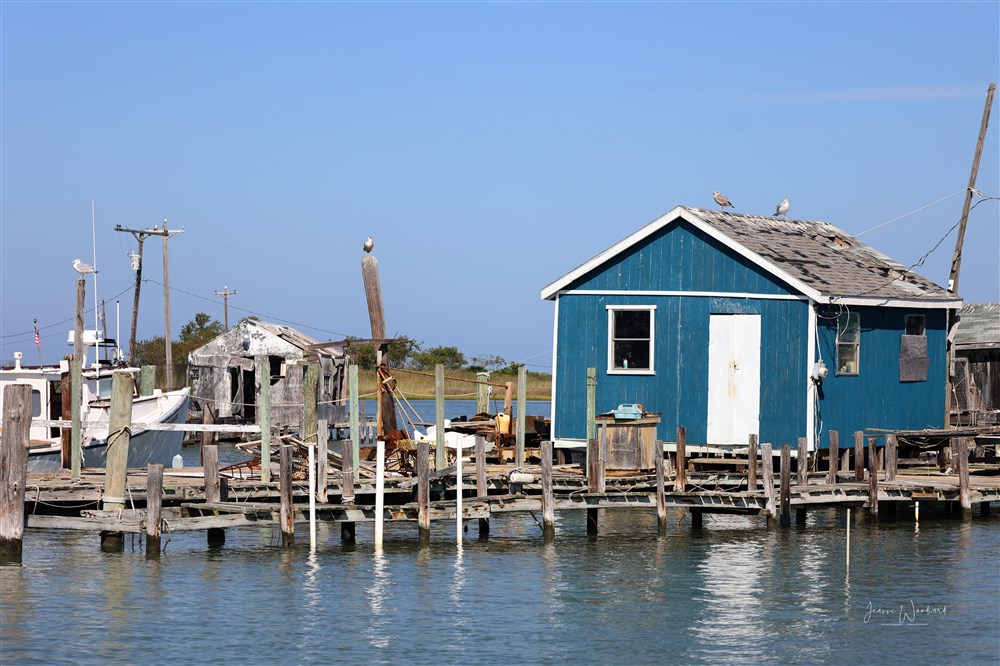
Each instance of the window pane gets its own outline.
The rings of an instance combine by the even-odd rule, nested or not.
[[[838,342],[857,342],[859,338],[860,325],[859,324],[859,315],[856,313],[842,313],[838,321]]]
[[[858,346],[854,344],[849,343],[838,345],[838,374],[847,375],[854,375],[858,374]]]
[[[649,350],[649,343],[647,339],[640,341],[624,341],[616,342],[614,346],[615,361],[614,367],[620,369],[647,369],[650,367]]]
[[[623,310],[615,312],[614,319],[614,339],[628,338],[635,339],[649,339],[650,335],[650,312],[646,310]]]
[[[907,315],[905,319],[905,335],[915,335],[920,336],[925,335],[925,315]]]

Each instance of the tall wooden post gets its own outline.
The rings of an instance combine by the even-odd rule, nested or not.
[[[279,483],[280,505],[280,527],[282,535],[282,545],[289,546],[294,545],[294,523],[292,465],[292,445],[282,443],[279,447]]]
[[[165,333],[166,389],[169,391],[173,390],[174,384],[172,354],[171,319],[170,302],[169,275],[168,243],[170,235],[163,235],[162,241],[163,257],[163,270]],[[167,222],[165,219],[163,225],[163,230],[167,231]]]
[[[114,372],[112,383],[111,408],[107,439],[106,478],[103,502],[103,508],[107,510],[125,509],[125,497],[126,474],[129,450],[134,384],[134,377],[126,372]]]
[[[140,368],[140,395],[145,396],[152,395],[156,387],[156,365],[145,365]]]
[[[776,522],[777,515],[775,499],[774,479],[773,470],[773,453],[771,444],[766,443],[761,445],[761,470],[764,492],[767,502],[766,507],[768,523],[768,527],[773,527]]]
[[[476,437],[475,442],[476,477],[477,497],[484,498],[488,496],[488,485],[486,467],[486,457],[485,446],[486,442],[484,437]],[[489,518],[480,518],[478,521],[478,531],[480,539],[488,537],[489,531]]]
[[[972,516],[972,512],[970,490],[969,467],[969,443],[970,439],[965,437],[960,437],[955,439],[955,443],[959,480],[959,489],[960,507],[963,520],[969,520]]]
[[[586,375],[586,436],[588,444],[592,439],[596,439],[596,389],[597,385],[596,372],[596,368],[587,368]],[[590,463],[589,459],[590,449],[588,445],[587,452],[586,470],[590,468]]]
[[[748,445],[748,490],[752,492],[756,491],[757,486],[758,456],[758,434],[750,434]]]
[[[3,412],[2,419],[3,435],[0,439],[0,563],[20,563],[22,559],[23,534],[25,517],[24,502],[32,409],[31,388],[29,384],[14,384],[3,387]]]
[[[555,537],[555,529],[554,498],[553,489],[553,441],[544,439],[540,444],[541,467],[542,477],[542,504],[543,538],[548,541]]]
[[[791,473],[790,450],[790,446],[786,444],[781,445],[780,472],[780,496],[779,500],[780,512],[780,523],[781,527],[790,527],[791,523],[790,502],[790,479]]]
[[[855,482],[860,483],[864,481],[865,455],[864,450],[864,434],[861,430],[854,433],[854,458]]]
[[[213,425],[215,422],[215,407],[212,401],[206,400],[202,400],[202,422],[206,425]],[[201,444],[203,452],[205,447],[210,446],[215,444],[217,433],[210,431],[203,431],[201,435]]]
[[[350,444],[349,444],[354,461],[360,460],[360,427],[359,416],[360,396],[358,384],[358,367],[352,363],[348,369],[349,390],[350,404],[349,410],[350,430]],[[355,465],[353,472],[353,482],[358,482],[360,479],[360,467]]]
[[[439,471],[446,467],[445,432],[445,419],[444,390],[445,384],[443,364],[436,364],[435,369],[435,444],[435,469]]]
[[[868,449],[869,459],[868,463],[869,477],[869,509],[872,520],[877,522],[879,510],[878,503],[878,479],[876,441],[876,437],[868,437]]]
[[[476,374],[477,384],[477,405],[476,409],[477,413],[488,413],[489,407],[489,386],[487,383],[490,379],[490,372],[481,372]]]
[[[60,380],[61,420],[71,421],[73,400],[71,371],[69,371],[73,363],[73,354],[64,356],[68,371],[63,373]],[[72,437],[71,428],[60,428],[61,444],[61,468],[67,470],[72,469]]]
[[[317,433],[317,493],[316,498],[319,503],[328,503],[328,449],[329,427],[327,419],[319,419]]]
[[[317,417],[319,366],[314,363],[310,363],[305,366],[303,377],[303,419],[301,436],[304,443],[308,444],[317,442],[317,430],[318,426]]]
[[[129,345],[129,365],[134,366],[138,309],[140,292],[142,280],[142,262],[144,235],[138,234],[136,236],[138,243],[138,260],[136,270],[135,284],[133,306],[131,321]]]
[[[682,426],[677,427],[676,458],[676,463],[674,487],[675,492],[686,492],[686,428]]]
[[[271,442],[272,432],[271,428],[270,381],[270,361],[267,355],[256,356],[256,373],[259,384],[259,395],[257,407],[257,419],[261,429],[261,482],[266,484],[271,482]]]
[[[387,346],[384,341],[386,337],[386,328],[380,282],[378,263],[377,258],[367,253],[362,259],[362,270],[364,285],[370,320],[372,338],[377,341],[377,365],[376,370],[377,392],[379,403],[378,417],[382,428],[378,435],[382,435],[387,430],[395,430],[397,426],[395,404],[392,394],[386,391],[378,372],[387,359]]]
[[[588,493],[593,494],[603,494],[605,490],[604,467],[604,460],[602,454],[602,447],[597,438],[593,438],[588,441],[588,469],[587,473]],[[587,533],[595,536],[598,532],[598,523],[599,509],[589,508],[587,512]],[[602,440],[606,429],[602,429]]]
[[[76,283],[76,301],[74,325],[74,344],[73,361],[71,367],[72,414],[71,419],[71,474],[73,481],[80,478],[82,446],[82,428],[81,423],[82,413],[82,368],[84,361],[83,330],[84,324],[85,294],[85,279],[81,278]]]
[[[525,463],[525,440],[526,418],[526,367],[522,365],[518,367],[517,386],[517,409],[518,411],[516,425],[516,467]]]
[[[163,487],[163,465],[158,463],[147,463],[146,502],[146,542],[145,555],[146,559],[157,559],[160,555],[161,531],[161,518]]]
[[[359,440],[358,440],[356,400],[352,397],[351,401],[353,414],[352,440],[346,444],[342,443],[342,454],[341,485],[342,489],[341,504],[352,506],[355,504],[355,483],[359,477],[359,467],[356,463]],[[341,527],[341,539],[343,543],[351,544],[355,542],[356,527],[354,522],[342,522]],[[351,396],[357,395],[357,366],[349,366],[352,371],[354,391]]]
[[[418,443],[416,464],[417,478],[418,529],[418,537],[421,544],[429,543],[430,535],[429,496],[430,496],[429,463],[430,454],[429,449],[430,443],[426,440],[420,440]]]
[[[216,503],[221,501],[221,484],[219,470],[218,446],[214,445],[202,446],[205,503]],[[225,542],[225,530],[221,528],[208,528],[207,533],[207,540],[210,547],[222,546]]]
[[[801,486],[808,485],[809,456],[807,439],[803,437],[798,438],[797,461],[797,484]]]
[[[666,522],[665,473],[664,464],[663,443],[657,439],[656,444],[656,452],[654,456],[654,461],[656,480],[656,498],[658,535],[661,537],[666,536]]]
[[[898,445],[897,436],[894,432],[886,435],[886,474],[885,481],[890,482],[895,481],[898,467]]]
[[[839,458],[839,432],[832,429],[829,433],[829,453],[828,457],[829,463],[828,479],[827,480],[828,484],[835,485],[837,481]]]

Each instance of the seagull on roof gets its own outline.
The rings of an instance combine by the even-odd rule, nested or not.
[[[718,191],[713,192],[713,197],[716,203],[720,204],[720,210],[724,210],[725,207],[734,207],[733,205],[727,197]]]
[[[369,235],[364,242],[363,248],[366,253],[371,253],[374,247],[374,240]]]
[[[95,274],[98,272],[89,265],[80,261],[80,259],[74,259],[73,263],[73,267],[78,273],[82,275],[91,274]]]
[[[787,212],[790,206],[790,201],[786,198],[777,206],[775,211],[774,216],[787,216]]]

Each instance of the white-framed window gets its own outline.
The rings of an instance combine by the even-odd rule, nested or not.
[[[855,376],[859,374],[860,342],[860,317],[858,313],[842,312],[838,318],[837,341],[837,375]]]
[[[654,318],[656,306],[650,305],[608,305],[608,374],[654,374]]]

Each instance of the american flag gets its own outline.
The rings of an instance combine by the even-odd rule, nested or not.
[[[34,330],[35,342],[39,352],[40,352],[41,342],[40,334],[37,325],[37,319],[34,319]]]

